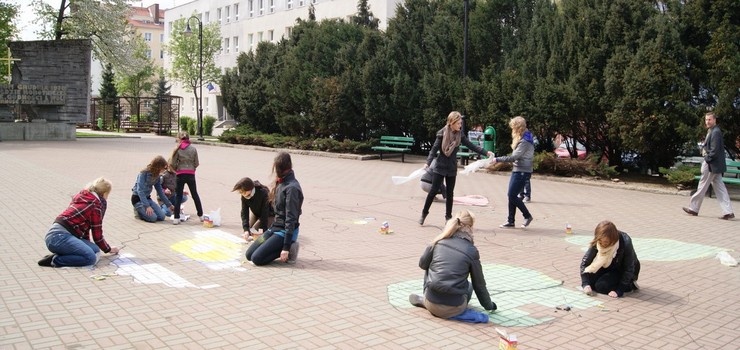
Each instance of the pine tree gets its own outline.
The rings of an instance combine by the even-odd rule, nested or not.
[[[104,126],[108,115],[111,115],[111,118],[115,125],[119,119],[118,100],[118,94],[114,82],[115,78],[115,74],[113,71],[112,64],[107,64],[103,73],[102,78],[101,86],[99,90],[99,94],[102,102],[98,108],[99,112],[97,117],[102,117],[104,121]]]

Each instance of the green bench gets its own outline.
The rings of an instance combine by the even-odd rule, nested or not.
[[[457,155],[460,159],[462,165],[468,165],[469,161],[472,159],[477,159],[480,155],[477,153],[471,150],[466,146],[464,145],[460,145],[459,148]],[[477,140],[471,140],[472,143],[477,144],[481,147],[482,147],[482,142],[478,142]]]
[[[414,139],[412,137],[396,136],[381,136],[379,146],[373,146],[372,150],[380,152],[380,159],[383,160],[383,152],[395,152],[401,154],[402,162],[404,162],[404,157],[405,153],[410,152],[412,147],[414,143]]]
[[[740,185],[740,161],[733,161],[727,160],[726,163],[727,169],[722,178],[722,182],[728,184],[736,185]],[[702,176],[695,176],[695,180],[699,181]],[[712,193],[710,191],[709,196],[712,197]]]

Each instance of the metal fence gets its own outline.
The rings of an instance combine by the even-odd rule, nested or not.
[[[178,96],[166,96],[161,98],[153,97],[120,97],[111,101],[100,98],[93,98],[90,107],[90,119],[87,126],[95,130],[124,131],[132,125],[150,125],[149,132],[160,134],[170,134],[174,131],[179,130],[179,124],[180,108],[183,98]]]

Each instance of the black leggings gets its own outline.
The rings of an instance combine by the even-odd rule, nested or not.
[[[180,214],[180,205],[182,201],[183,193],[185,184],[187,184],[192,198],[196,207],[198,217],[203,216],[203,211],[200,199],[197,190],[196,182],[194,174],[178,174],[176,177],[177,181],[176,190],[175,203],[173,203],[174,207],[174,218],[179,220]]]
[[[446,207],[445,218],[447,219],[451,218],[452,214],[453,201],[456,176],[445,176],[435,173],[433,173],[432,186],[427,196],[422,213],[423,216],[428,215],[430,207],[444,180],[446,187]]]
[[[603,268],[595,273],[587,274],[589,280],[589,284],[593,290],[601,294],[607,294],[612,291],[616,291],[621,279],[622,273],[615,269],[607,269]],[[631,285],[628,289],[622,292],[628,292],[632,290]]]

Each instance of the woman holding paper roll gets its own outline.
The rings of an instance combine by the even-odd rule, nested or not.
[[[513,168],[508,189],[508,215],[507,222],[499,226],[502,228],[515,228],[515,216],[517,207],[522,213],[524,218],[524,222],[520,227],[525,228],[532,222],[533,218],[523,201],[518,195],[522,192],[526,183],[530,179],[533,170],[534,148],[533,136],[527,128],[525,118],[518,116],[511,119],[509,125],[512,131],[512,142],[511,146],[514,152],[509,156],[504,156],[496,157],[491,161],[496,162],[513,162]]]
[[[446,189],[445,198],[446,202],[445,221],[450,220],[452,213],[454,191],[457,172],[457,153],[461,144],[467,146],[470,150],[474,151],[482,156],[494,156],[493,152],[487,152],[477,145],[471,142],[461,131],[462,123],[462,117],[459,112],[453,111],[447,116],[447,125],[437,132],[435,142],[432,147],[426,161],[425,168],[430,167],[431,162],[436,159],[436,163],[432,167],[433,176],[431,188],[426,198],[420,219],[418,224],[423,225],[428,214],[431,205],[442,184],[443,180],[446,185]]]

